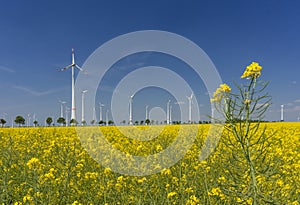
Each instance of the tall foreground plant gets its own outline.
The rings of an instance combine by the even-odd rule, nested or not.
[[[262,67],[257,63],[253,61],[245,70],[241,78],[246,79],[246,83],[240,86],[236,84],[237,90],[237,94],[232,93],[230,87],[226,84],[222,84],[215,92],[211,100],[218,112],[221,112],[226,122],[224,135],[221,148],[224,155],[225,151],[230,156],[229,161],[224,161],[224,176],[221,176],[220,184],[223,184],[222,189],[223,193],[235,199],[235,202],[246,203],[255,205],[265,203],[271,203],[276,204],[278,200],[273,198],[272,193],[263,193],[266,180],[269,180],[275,173],[275,166],[270,164],[271,159],[268,156],[268,146],[270,136],[266,135],[266,128],[259,129],[261,122],[264,118],[264,115],[270,104],[271,97],[264,91],[268,83],[257,80],[261,75]]]

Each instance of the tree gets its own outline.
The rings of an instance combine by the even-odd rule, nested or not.
[[[83,127],[84,126],[88,125],[87,124],[87,123],[84,119],[82,122]]]
[[[135,121],[135,123],[133,124],[138,125],[139,123],[139,121]]]
[[[108,123],[109,125],[113,125],[115,123],[111,120],[109,120]]]
[[[62,124],[60,125],[66,124],[66,120],[62,117],[60,117],[57,119],[57,123]]]
[[[102,121],[101,119],[98,124],[101,125],[105,124],[104,123],[103,119]]]
[[[95,124],[95,120],[93,120],[90,122],[92,126],[93,125]]]
[[[76,126],[78,123],[75,119],[71,119],[70,123],[72,126]]]
[[[20,126],[25,124],[25,120],[24,117],[20,116],[18,116],[16,117],[14,122],[19,125],[19,128]]]
[[[53,121],[54,120],[50,117],[49,116],[46,120],[46,122],[48,125],[49,127]]]
[[[0,124],[2,124],[2,127],[5,125],[6,121],[5,119],[0,119]]]
[[[38,125],[38,121],[36,120],[33,122],[35,127]]]
[[[146,119],[145,122],[148,126],[150,124],[150,120],[148,119]]]
[[[140,122],[140,125],[143,125],[144,123],[144,121],[142,119]]]

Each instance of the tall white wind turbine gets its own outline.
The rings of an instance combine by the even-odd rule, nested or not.
[[[284,105],[281,105],[281,121],[284,121]]]
[[[75,63],[75,59],[74,48],[72,48],[72,63],[66,67],[60,70],[63,71],[64,71],[70,68],[71,68],[72,72],[72,99],[71,116],[71,121],[72,119],[76,120],[76,113],[75,96],[75,67],[79,69],[81,71],[83,71],[81,67],[80,67]]]
[[[132,118],[132,105],[134,94],[130,96],[129,103],[129,124],[132,125],[133,125]]]
[[[192,123],[192,104],[193,94],[192,92],[191,96],[187,97],[189,102],[189,119],[188,117],[189,123]]]
[[[83,127],[85,124],[85,117],[84,114],[85,116],[84,107],[84,100],[85,94],[87,91],[88,90],[84,90],[81,92],[82,96],[82,121],[81,122]]]

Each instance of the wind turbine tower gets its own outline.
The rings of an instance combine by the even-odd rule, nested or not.
[[[82,96],[82,122],[81,120],[82,124],[82,127],[85,123],[85,117],[84,114],[85,116],[84,109],[84,100],[85,94],[87,91],[88,90],[84,90],[81,92]]]
[[[170,124],[170,102],[172,101],[168,100],[167,105],[167,111],[166,116],[167,114],[166,119],[167,117],[166,121],[167,119],[167,124]]]
[[[283,123],[284,119],[284,105],[281,105],[281,120]]]
[[[130,96],[129,103],[129,124],[132,125],[133,125],[132,118],[132,105],[134,94]]]
[[[108,114],[109,110],[107,110],[106,113],[106,126],[108,126]]]
[[[170,105],[169,114],[169,123],[172,124],[172,105]]]
[[[191,125],[192,121],[192,106],[193,92],[190,97],[187,97],[189,102],[189,116],[188,120]]]
[[[103,114],[103,109],[102,109],[104,105],[103,103],[102,105],[101,101],[99,104],[100,108],[99,120],[100,121],[98,122],[103,121],[102,112]]]
[[[65,117],[66,121],[66,126],[68,126],[69,120],[69,110],[70,108],[66,106],[65,112],[66,114],[66,119]]]
[[[93,108],[93,120],[92,118],[93,122],[96,122],[96,118],[95,120],[96,117],[95,114],[96,116],[95,111],[96,113],[95,109],[95,105]]]
[[[75,63],[75,59],[74,48],[72,48],[72,63],[66,67],[60,70],[63,71],[64,71],[70,68],[71,68],[72,72],[72,99],[71,116],[71,121],[72,119],[76,120],[76,113],[75,96],[75,67],[79,69],[81,71],[83,71],[81,67],[80,67]]]
[[[66,102],[64,101],[59,101],[61,105],[60,106],[60,117],[63,118],[63,107]]]
[[[145,108],[146,110],[145,120],[149,119],[148,118],[148,106],[149,108],[148,104]]]

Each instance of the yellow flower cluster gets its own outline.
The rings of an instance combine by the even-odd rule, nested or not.
[[[170,192],[169,194],[168,192],[167,198],[170,198],[178,194],[175,192]]]
[[[220,197],[223,201],[225,199],[225,195],[223,194],[221,189],[219,188],[221,187],[217,187],[215,188],[211,188],[213,189],[209,192],[208,193],[209,196],[215,196]]]
[[[30,159],[27,163],[28,168],[31,170],[36,170],[40,169],[41,165],[42,165],[39,159],[34,157]]]
[[[225,94],[226,93],[230,93],[231,91],[230,85],[229,87],[227,84],[221,84],[213,94],[213,99],[212,97],[211,102],[220,102],[223,98]]]
[[[249,79],[254,78],[258,78],[261,74],[262,67],[256,62],[252,62],[249,66],[246,67],[246,69],[241,77],[241,78],[245,78]]]

